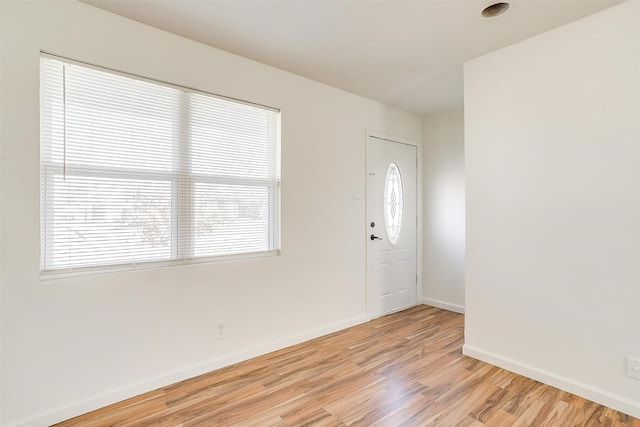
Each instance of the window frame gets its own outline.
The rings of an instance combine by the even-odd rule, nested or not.
[[[281,173],[280,151],[281,147],[281,111],[277,108],[212,93],[91,64],[40,51],[40,62],[44,58],[166,87],[181,91],[182,105],[191,93],[275,112],[275,143],[269,150],[269,172],[275,172],[266,179],[237,176],[226,176],[185,173],[184,163],[168,172],[129,168],[121,170],[115,167],[103,166],[78,166],[43,160],[42,153],[44,141],[40,134],[39,146],[41,155],[39,159],[40,173],[40,276],[42,280],[97,273],[134,270],[262,257],[279,256],[281,251]],[[71,267],[47,268],[47,259],[53,259],[54,245],[46,242],[53,239],[55,217],[53,207],[53,201],[50,195],[55,177],[63,174],[84,177],[122,178],[170,182],[171,194],[170,257],[166,259]],[[268,250],[198,256],[194,254],[195,229],[194,224],[195,201],[194,189],[198,183],[210,184],[235,185],[242,187],[262,187],[267,190],[268,198]],[[173,152],[171,157],[173,162],[190,163],[190,138],[184,136],[184,129],[190,125],[181,119],[179,129],[180,136],[172,141]],[[180,110],[182,115],[187,107],[181,105]],[[40,115],[42,110],[42,98],[40,100]],[[188,220],[182,220],[187,215]]]

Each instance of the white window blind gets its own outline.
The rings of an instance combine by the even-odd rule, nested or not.
[[[273,252],[279,249],[280,162],[279,155],[279,113],[275,110],[43,55],[41,62],[41,270],[45,272],[155,262],[183,261],[197,258]]]

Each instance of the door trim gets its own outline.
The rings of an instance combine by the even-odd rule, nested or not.
[[[365,157],[365,169],[364,173],[365,185],[363,241],[365,242],[365,262],[364,266],[365,284],[364,302],[366,315],[371,319],[375,318],[369,311],[368,302],[369,290],[368,263],[369,256],[368,255],[369,247],[366,243],[366,238],[368,234],[367,222],[368,214],[367,210],[368,182],[368,164],[367,160],[368,152],[368,141],[370,137],[384,140],[395,143],[410,145],[416,147],[417,166],[416,175],[416,206],[417,210],[416,241],[416,267],[417,275],[416,298],[417,304],[422,304],[422,280],[423,276],[422,259],[423,235],[423,211],[422,178],[423,174],[422,167],[422,141],[400,137],[371,129],[366,129],[364,141],[365,147],[364,153]]]

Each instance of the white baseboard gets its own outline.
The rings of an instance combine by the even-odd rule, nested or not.
[[[465,312],[465,307],[461,305],[449,303],[444,301],[423,297],[421,300],[422,304],[428,305],[439,308],[459,313],[464,314]]]
[[[640,404],[610,393],[587,384],[581,383],[565,377],[559,376],[538,368],[473,347],[466,344],[463,347],[463,354],[541,382],[582,397],[640,419]]]
[[[182,367],[162,374],[155,377],[132,383],[77,401],[20,419],[10,421],[4,426],[9,427],[40,427],[44,425],[51,425],[146,392],[206,373],[227,366],[325,335],[369,321],[369,317],[363,315],[352,318],[348,320],[275,341],[271,343],[240,352],[230,354],[223,357],[209,360],[198,364]]]

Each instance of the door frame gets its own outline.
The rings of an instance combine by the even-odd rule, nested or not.
[[[416,300],[417,304],[423,304],[422,295],[422,281],[423,277],[422,258],[423,236],[423,215],[422,178],[423,174],[422,167],[422,145],[421,141],[404,138],[378,131],[366,129],[365,142],[365,175],[364,220],[363,237],[365,244],[365,263],[364,267],[365,281],[365,288],[364,299],[366,315],[371,319],[376,318],[370,313],[369,300],[369,295],[371,291],[371,283],[368,276],[369,250],[369,246],[367,240],[369,231],[368,226],[368,221],[367,200],[369,188],[368,179],[368,143],[370,137],[381,139],[394,143],[409,145],[416,147],[417,166],[416,175],[416,207],[417,211],[416,240],[416,271],[418,276],[416,290]]]

